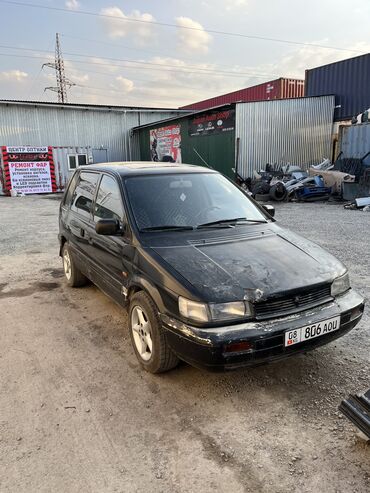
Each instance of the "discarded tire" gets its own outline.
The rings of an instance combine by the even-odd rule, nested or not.
[[[287,191],[283,183],[279,182],[270,187],[269,194],[270,198],[273,200],[278,201],[282,201],[286,199],[287,195]]]
[[[269,200],[270,199],[270,195],[268,194],[256,194],[255,196],[255,200],[261,202],[265,202]]]
[[[255,183],[252,188],[252,192],[253,196],[256,196],[258,194],[268,194],[270,189],[270,185],[265,181],[260,181],[256,183]]]

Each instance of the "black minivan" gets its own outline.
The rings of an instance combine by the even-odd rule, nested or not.
[[[184,164],[132,162],[93,165],[80,167],[71,178],[60,206],[59,229],[60,252],[67,282],[72,287],[81,286],[90,280],[120,305],[129,307],[129,331],[136,355],[143,368],[153,373],[163,372],[176,366],[180,359],[193,365],[211,370],[232,369],[287,357],[326,344],[349,331],[360,321],[364,307],[364,299],[351,289],[347,269],[334,257],[315,244],[279,226],[273,218],[274,209],[270,206],[261,206],[224,176],[210,169]]]

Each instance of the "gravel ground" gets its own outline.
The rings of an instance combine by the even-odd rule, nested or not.
[[[126,314],[92,285],[81,289],[68,289],[64,282],[58,253],[57,232],[58,198],[34,196],[14,199],[0,197],[0,389],[0,492],[7,492],[181,492],[282,492],[368,492],[370,487],[370,446],[337,410],[338,403],[350,392],[365,390],[370,386],[370,349],[368,308],[360,325],[348,335],[318,350],[270,365],[224,374],[208,374],[184,364],[168,374],[154,376],[139,370],[128,336]],[[278,205],[276,217],[281,223],[315,241],[339,257],[349,267],[353,287],[366,297],[370,297],[370,214],[345,210],[338,204],[291,204]]]

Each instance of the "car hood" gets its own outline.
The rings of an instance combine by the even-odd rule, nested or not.
[[[194,288],[198,297],[204,301],[223,302],[245,299],[255,301],[286,292],[332,281],[336,277],[343,274],[346,269],[337,259],[315,244],[289,231],[274,225],[272,229],[250,232],[229,238],[223,237],[189,241],[186,245],[154,246],[153,250]]]

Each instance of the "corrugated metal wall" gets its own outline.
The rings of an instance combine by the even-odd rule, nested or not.
[[[312,69],[306,71],[305,92],[306,96],[316,96],[332,94],[336,97],[335,121],[349,119],[363,112],[370,107],[370,54],[359,56],[334,63]]]
[[[13,104],[0,102],[0,145],[15,146],[19,145],[44,146],[80,147],[107,148],[109,161],[118,161],[135,159],[135,152],[131,152],[130,129],[135,126],[179,115],[179,111],[165,111],[140,109],[136,111],[131,109],[127,110],[122,109],[112,110],[85,108]]]
[[[240,101],[244,102],[264,100],[270,100],[286,98],[294,98],[304,96],[304,80],[279,78],[275,80],[256,85],[197,102],[181,107],[183,109],[192,109],[197,111],[210,108],[221,105],[233,103]]]
[[[361,158],[370,152],[370,123],[364,123],[362,124],[340,127],[340,149],[343,153],[342,157],[349,158],[351,157],[356,158]],[[367,156],[364,161],[364,164],[370,165],[370,156]]]
[[[239,138],[239,154],[238,167],[240,174],[245,177],[252,176],[253,170],[265,169],[266,163],[284,164],[289,163],[296,164],[306,169],[311,165],[319,162],[325,157],[331,157],[331,140],[334,106],[334,96],[329,96],[314,98],[306,98],[240,103],[236,105],[236,138]]]

